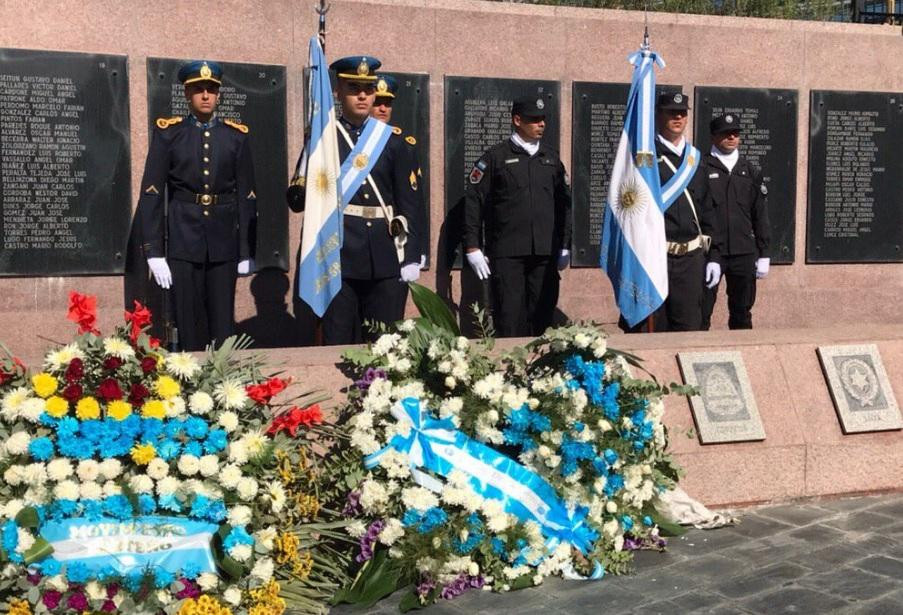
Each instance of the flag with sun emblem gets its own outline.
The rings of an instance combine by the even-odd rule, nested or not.
[[[305,206],[299,272],[299,296],[321,317],[342,286],[340,251],[342,244],[342,219],[339,193],[337,188],[340,166],[335,112],[327,62],[318,38],[314,36],[310,40],[310,103],[308,113],[311,136],[305,145],[306,157]]]
[[[666,243],[658,166],[655,151],[655,64],[663,68],[664,62],[645,45],[640,51],[628,58],[634,69],[620,141],[615,157],[605,209],[599,262],[611,280],[620,312],[630,326],[634,326],[655,311],[665,300],[668,290]]]

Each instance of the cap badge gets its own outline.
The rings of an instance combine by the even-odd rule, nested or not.
[[[369,65],[366,59],[367,58],[363,58],[360,63],[357,69],[358,75],[369,75]]]
[[[212,72],[208,65],[205,63],[201,66],[200,73],[200,77],[206,79],[210,78],[212,76]]]
[[[733,123],[734,119],[732,115],[726,115],[725,118],[725,122],[729,124]]]
[[[387,83],[384,79],[380,79],[377,84],[377,91],[381,93],[383,93],[387,92],[388,88],[388,84]]]
[[[678,93],[674,95],[673,100],[675,103],[679,103],[683,102],[683,98],[682,94]]]
[[[536,107],[541,110],[543,110],[545,106],[545,105],[544,101],[540,98],[541,99],[537,99],[536,103]]]

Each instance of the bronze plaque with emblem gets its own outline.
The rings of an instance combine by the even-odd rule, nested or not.
[[[0,194],[0,235],[3,243],[0,252],[0,276],[56,276],[76,274],[114,274],[124,272],[131,199],[130,143],[127,60],[126,56],[12,49],[0,49]]]
[[[463,232],[463,199],[468,179],[474,164],[488,148],[510,137],[512,133],[511,109],[514,99],[535,95],[545,109],[545,130],[542,142],[559,151],[560,127],[560,83],[555,81],[446,76],[444,84],[445,96],[445,197],[446,219],[440,243],[445,248],[439,256],[460,266],[460,244]]]
[[[806,260],[810,263],[842,263],[903,262],[903,193],[900,189],[903,164],[899,151],[903,138],[903,93],[814,91],[810,95],[808,200],[806,246]]]
[[[761,170],[768,199],[768,214],[771,231],[771,263],[788,264],[794,262],[797,161],[798,90],[782,89],[720,87],[699,87],[695,88],[694,123],[695,131],[694,144],[705,155],[711,150],[709,123],[715,116],[730,114],[738,116],[741,132],[740,153]]]

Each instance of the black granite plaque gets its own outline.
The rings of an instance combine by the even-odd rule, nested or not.
[[[2,202],[0,275],[44,276],[121,273],[125,266],[125,250],[130,214],[130,167],[127,57],[123,56],[9,49],[0,49],[0,196]]]
[[[772,263],[791,264],[794,259],[795,213],[796,193],[798,92],[794,90],[755,88],[700,87],[695,90],[695,145],[704,154],[711,150],[710,122],[713,117],[727,113],[734,113],[740,116],[741,136],[740,153],[762,170],[764,182],[768,190],[768,211],[771,230],[771,248],[770,255]]]
[[[903,157],[899,153],[903,137],[903,93],[819,91],[813,90],[810,99],[810,125],[806,259],[812,263],[903,262],[903,192],[899,189],[903,170]]]
[[[249,126],[255,174],[258,213],[256,263],[258,269],[273,267],[288,271],[288,211],[285,201],[287,158],[286,121],[286,70],[284,66],[235,63],[222,63],[224,74],[221,96],[217,111],[218,116],[238,121]],[[149,132],[157,117],[182,116],[188,114],[188,105],[184,95],[184,87],[176,80],[179,67],[187,60],[148,58],[147,63]]]
[[[514,100],[522,96],[535,96],[545,101],[546,125],[543,142],[558,150],[560,134],[560,83],[555,81],[445,76],[445,189],[446,223],[441,244],[445,246],[445,257],[455,261],[461,239],[463,216],[463,200],[468,175],[474,163],[491,146],[510,137],[512,132],[511,119],[511,105]]]

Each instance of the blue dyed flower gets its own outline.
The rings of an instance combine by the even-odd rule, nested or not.
[[[167,494],[159,496],[158,505],[160,509],[176,512],[181,512],[181,504],[174,494]]]
[[[157,589],[162,589],[167,587],[173,583],[175,579],[174,574],[161,567],[157,567],[154,572],[154,584]]]
[[[156,508],[156,502],[152,496],[148,494],[140,494],[138,497],[138,509],[141,514],[150,514],[154,512]]]
[[[105,498],[103,504],[104,512],[108,515],[118,519],[126,519],[133,516],[133,509],[128,499],[123,495],[115,495]]]
[[[57,424],[57,432],[58,436],[62,436],[66,435],[73,436],[79,433],[79,423],[74,417],[62,417]]]
[[[247,532],[244,527],[238,526],[233,528],[223,541],[223,547],[228,551],[238,545],[253,545],[254,540]]]
[[[648,515],[643,517],[642,521],[644,525],[650,527],[654,525],[654,521],[651,516],[648,516]]]
[[[204,518],[209,521],[218,523],[225,520],[228,514],[224,501],[218,500],[213,502],[208,507]]]
[[[207,436],[207,435],[210,430],[206,421],[198,417],[190,417],[185,423],[185,430],[188,436],[194,439],[200,440]]]
[[[130,572],[124,577],[123,581],[129,592],[136,593],[142,588],[144,573],[142,570],[135,570]]]
[[[66,577],[70,583],[82,584],[87,582],[90,578],[90,572],[86,564],[78,561],[67,563],[66,570]]]
[[[141,417],[135,414],[132,414],[120,422],[120,430],[123,436],[130,438],[134,441],[142,430],[142,421]]]
[[[38,564],[41,573],[46,576],[54,576],[60,573],[62,567],[60,562],[49,556]]]
[[[203,454],[203,450],[200,442],[195,441],[191,441],[184,444],[184,454],[192,455],[196,457],[201,457]]]
[[[200,569],[199,565],[193,562],[189,562],[184,565],[181,571],[181,576],[186,579],[192,580],[198,577],[200,573]]]
[[[103,432],[102,422],[99,420],[84,420],[80,426],[80,433],[83,438],[94,443],[102,442]]]
[[[418,523],[421,518],[421,514],[417,511],[413,509],[407,509],[402,517],[402,523],[405,527],[409,527]]]
[[[178,456],[181,448],[181,444],[171,439],[166,439],[156,445],[157,455],[161,458],[166,461],[172,460]]]
[[[46,437],[32,439],[28,447],[29,452],[32,458],[38,461],[45,461],[54,455],[54,447],[52,441]]]
[[[219,429],[210,430],[210,431],[204,443],[204,449],[207,453],[214,454],[224,450],[228,442],[228,437],[226,431]]]
[[[208,508],[210,505],[210,501],[205,495],[197,495],[194,499],[192,503],[189,515],[194,518],[202,519],[206,516]]]
[[[630,531],[634,525],[634,521],[629,515],[625,515],[621,517],[621,523],[625,530],[626,531]]]
[[[17,525],[14,520],[9,520],[4,523],[2,530],[2,544],[5,551],[9,554],[14,552],[18,544],[18,538]]]
[[[604,451],[603,455],[605,462],[609,465],[613,465],[617,462],[619,458],[617,453],[613,449],[609,448]]]
[[[441,507],[432,507],[425,511],[424,513],[417,531],[422,534],[426,534],[443,525],[447,522],[448,518],[447,514]]]
[[[102,582],[106,582],[111,580],[116,579],[120,576],[116,569],[109,565],[105,565],[98,571],[96,575],[98,580]]]
[[[184,419],[172,419],[166,423],[164,430],[165,435],[169,438],[173,439],[177,439],[181,437],[185,429],[185,423]]]

